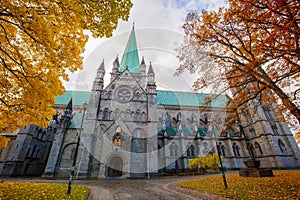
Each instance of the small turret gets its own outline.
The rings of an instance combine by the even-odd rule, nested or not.
[[[151,62],[150,63],[147,75],[147,85],[155,85],[156,88],[155,79],[155,75]]]
[[[155,75],[151,62],[150,63],[147,75],[147,84],[146,89],[149,95],[150,94],[156,94],[156,90]]]
[[[104,83],[105,68],[104,67],[104,58],[103,60],[97,71],[97,75],[93,83],[93,86],[92,91],[99,91],[103,89]]]
[[[145,88],[146,80],[146,65],[144,59],[144,57],[142,57],[142,60],[140,66],[140,75],[141,79],[140,82],[142,87]]]
[[[117,56],[113,63],[113,66],[111,74],[111,78],[110,82],[111,82],[116,78],[117,78],[120,73],[119,74],[119,70],[120,64],[119,63],[118,54]]]

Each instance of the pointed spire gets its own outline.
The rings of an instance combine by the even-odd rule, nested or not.
[[[98,71],[105,71],[104,64],[104,59],[103,59],[101,64],[100,65],[98,69]]]
[[[119,66],[119,61],[118,56],[117,54],[115,61],[114,59],[113,66],[116,67],[114,66]]]
[[[150,61],[149,69],[148,70],[148,74],[147,72],[148,76],[150,74],[155,74],[152,66],[152,63]]]
[[[128,66],[128,70],[132,73],[139,73],[140,69],[139,68],[139,58],[138,54],[136,38],[135,36],[134,23],[133,26],[123,55],[122,58],[120,65],[119,71],[122,72],[126,69],[126,66]]]
[[[145,65],[144,56],[142,58],[141,65]]]
[[[71,110],[72,112],[72,98],[71,98],[66,108],[66,110]]]
[[[73,112],[72,107],[72,98],[71,98],[64,112],[64,115],[62,116],[66,117],[71,118],[72,114],[72,110]]]

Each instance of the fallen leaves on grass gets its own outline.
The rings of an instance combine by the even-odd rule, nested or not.
[[[0,184],[0,199],[20,199],[24,200],[35,199],[70,199],[79,200],[86,199],[89,191],[87,187],[78,185],[73,185],[72,190],[70,195],[66,194],[67,192],[68,184],[43,183],[21,182],[5,182]]]
[[[274,177],[251,178],[241,177],[237,174],[232,174],[226,175],[226,179],[228,184],[228,189],[224,189],[223,180],[221,176],[207,177],[193,180],[189,180],[178,183],[179,186],[190,189],[209,192],[223,196],[234,198],[249,199],[263,200],[272,199],[296,199],[300,198],[300,171],[274,171]]]

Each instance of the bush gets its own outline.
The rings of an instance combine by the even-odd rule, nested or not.
[[[190,167],[192,171],[197,170],[198,170],[198,172],[202,171],[203,172],[207,172],[208,169],[212,169],[214,171],[219,171],[219,167],[220,165],[219,161],[218,154],[215,153],[208,156],[200,156],[196,158],[192,159],[189,159],[189,167]]]

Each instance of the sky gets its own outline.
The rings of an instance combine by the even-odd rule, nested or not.
[[[176,50],[182,44],[184,36],[182,26],[188,13],[195,10],[200,11],[203,9],[208,10],[215,10],[225,5],[225,0],[136,0],[132,0],[133,4],[128,21],[119,20],[118,26],[111,38],[93,38],[90,36],[85,48],[83,69],[69,75],[71,81],[63,83],[67,90],[87,91],[91,90],[93,81],[96,75],[96,72],[102,61],[104,59],[106,74],[104,83],[106,87],[109,83],[111,70],[113,61],[118,56],[120,62],[129,37],[130,32],[134,23],[135,30],[140,61],[144,57],[148,69],[150,61],[156,74],[156,79],[157,89],[163,90],[184,91],[193,91],[192,85],[197,75],[186,72],[180,76],[174,76],[177,67],[179,67],[179,62],[176,56]]]

